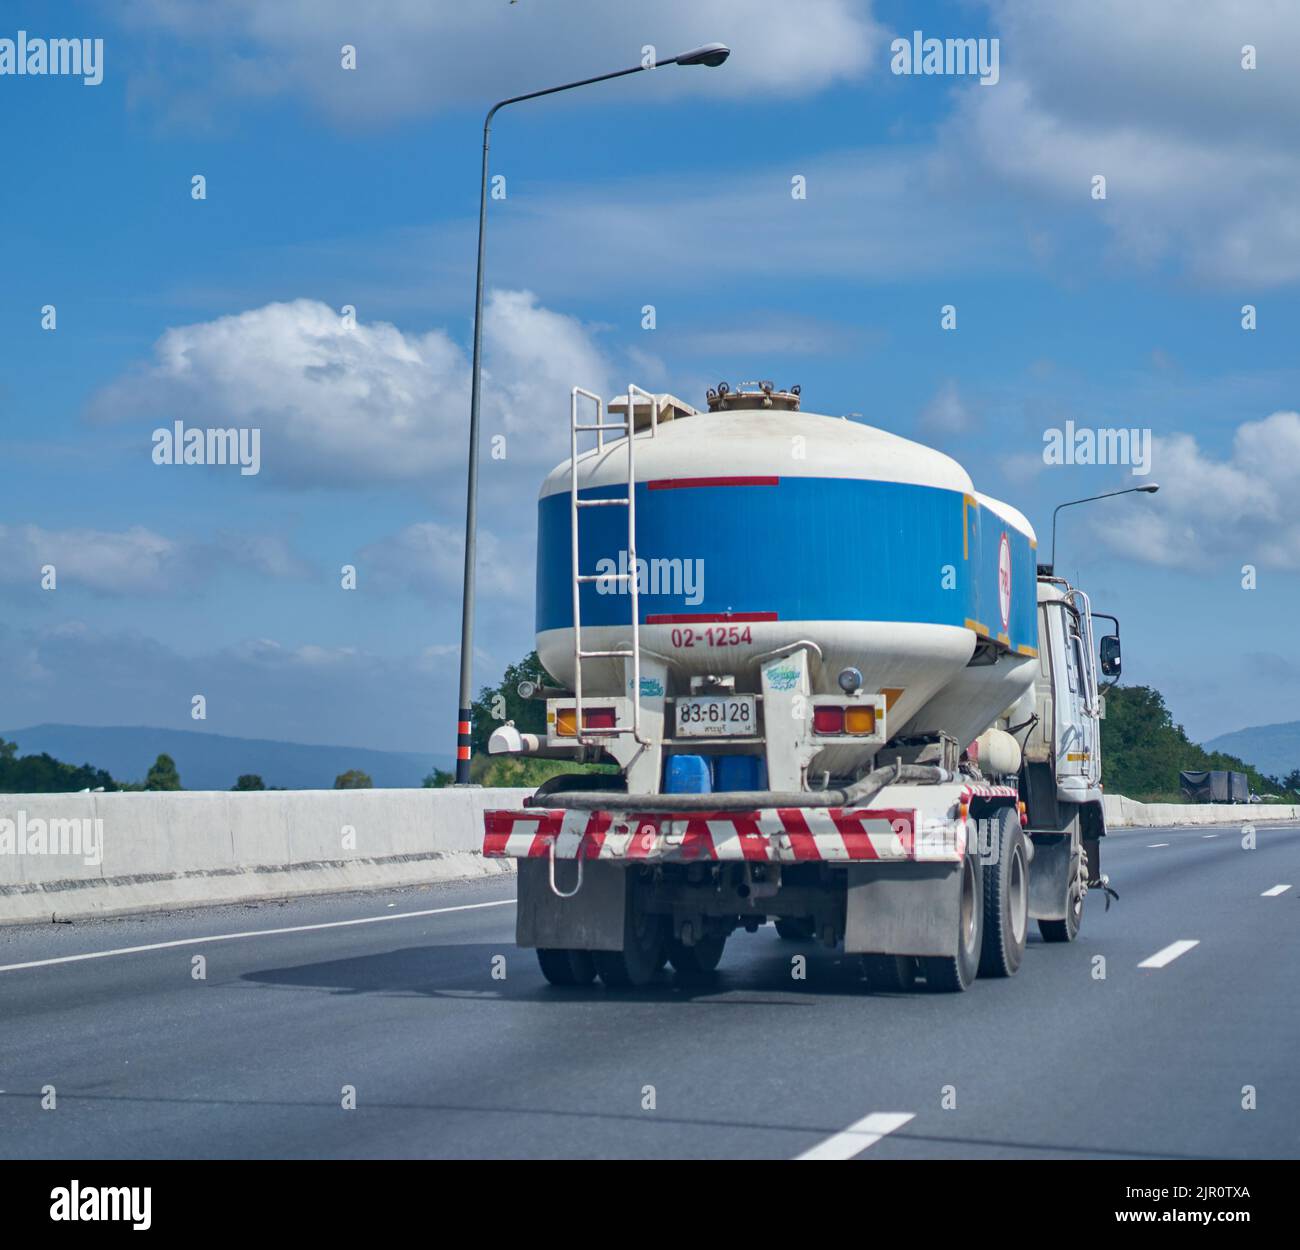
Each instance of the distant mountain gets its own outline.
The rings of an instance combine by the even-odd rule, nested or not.
[[[357,768],[369,774],[377,788],[419,787],[432,767],[451,770],[451,757],[386,751],[358,747],[324,746],[234,737],[202,732],[146,727],[95,727],[48,724],[13,730],[0,730],[0,738],[18,743],[18,755],[47,753],[66,763],[88,763],[107,770],[119,782],[141,782],[159,753],[172,755],[185,789],[230,790],[240,774],[259,774],[266,785],[294,789],[331,789],[338,774]]]
[[[1218,736],[1204,744],[1207,750],[1225,752],[1250,761],[1261,771],[1272,776],[1282,778],[1300,766],[1300,720],[1269,725],[1245,728]]]

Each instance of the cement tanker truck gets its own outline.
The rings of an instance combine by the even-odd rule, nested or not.
[[[861,958],[868,984],[884,989],[966,990],[979,975],[1010,976],[1021,966],[1031,919],[1051,943],[1075,939],[1089,888],[1103,886],[1098,667],[1089,597],[1037,562],[1035,532],[1021,512],[976,491],[966,471],[945,454],[857,421],[801,411],[799,387],[782,392],[766,382],[708,391],[707,412],[634,386],[609,405],[581,387],[572,391],[570,457],[544,480],[538,506],[536,649],[554,684],[522,692],[546,700],[545,734],[502,724],[490,737],[489,752],[618,764],[618,773],[564,773],[544,783],[521,809],[486,811],[484,854],[518,859],[517,942],[536,949],[544,976],[555,985],[643,986],[669,963],[687,978],[713,972],[729,935],[774,921],[782,938],[838,945]],[[1099,643],[1102,677],[1119,676],[1118,623]]]

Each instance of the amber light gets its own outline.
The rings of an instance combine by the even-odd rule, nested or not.
[[[845,730],[848,734],[861,735],[870,735],[876,732],[876,714],[874,706],[851,706],[846,709],[844,720]]]

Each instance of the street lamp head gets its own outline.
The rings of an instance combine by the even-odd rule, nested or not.
[[[1143,485],[1137,488],[1138,491],[1144,493],[1156,493],[1160,488],[1158,483],[1152,483]]]
[[[714,42],[697,47],[674,58],[675,63],[682,66],[693,65],[702,65],[712,67],[717,67],[724,63],[730,55],[730,49],[724,44]]]

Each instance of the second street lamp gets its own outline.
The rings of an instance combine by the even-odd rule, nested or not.
[[[1052,529],[1051,567],[1054,574],[1055,563],[1056,522],[1058,513],[1064,508],[1084,503],[1130,493],[1156,493],[1160,486],[1156,483],[1150,483],[1136,487],[1113,491],[1060,504],[1053,510]]]
[[[507,105],[541,97],[667,65],[719,67],[727,58],[731,50],[722,43],[709,43],[672,57],[500,100],[490,108],[484,121],[473,345],[462,612],[456,764],[456,784],[463,785],[470,782],[472,675],[475,579],[480,386],[486,214],[488,181],[490,130],[495,113]]]

